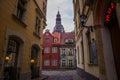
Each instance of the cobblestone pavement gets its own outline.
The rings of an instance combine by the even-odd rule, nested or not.
[[[50,76],[46,79],[44,80],[86,80],[82,78],[77,74],[76,70],[66,70],[52,71],[46,71],[48,70],[44,71],[46,70],[42,71],[42,74]]]

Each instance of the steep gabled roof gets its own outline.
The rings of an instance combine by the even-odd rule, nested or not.
[[[60,44],[61,35],[62,34],[58,32],[54,32],[52,35],[54,38],[55,39],[56,37],[57,41],[55,42],[52,43],[54,44]]]
[[[72,32],[68,32],[64,33],[61,34],[61,45],[68,45],[65,43],[65,39],[73,39],[74,41],[73,45],[74,43],[75,45],[75,34],[72,30]]]

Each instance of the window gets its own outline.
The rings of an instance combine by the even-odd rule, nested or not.
[[[52,60],[52,66],[57,66],[57,60]]]
[[[89,51],[89,63],[92,64],[97,64],[98,62],[96,50],[96,44],[94,39],[93,38],[91,43],[90,32],[89,30],[86,35],[87,35],[87,40]]]
[[[57,47],[53,47],[52,49],[52,53],[57,53]]]
[[[83,41],[81,41],[81,52],[82,60],[82,64],[84,64],[84,48]]]
[[[50,47],[49,49],[48,47],[44,49],[44,53],[49,53],[50,51]]]
[[[79,53],[80,55],[79,50],[79,46],[77,46],[77,50],[78,58],[78,64],[80,64],[80,56]]]
[[[73,39],[65,39],[65,43],[73,43]]]
[[[18,65],[17,64],[18,57],[19,43],[17,41],[11,38],[10,38],[8,42],[7,50],[6,57],[7,55],[10,59],[10,60],[6,62],[6,66]]]
[[[47,3],[43,2],[43,10],[46,15],[46,4]]]
[[[98,62],[97,54],[96,49],[96,43],[94,39],[92,39],[91,46],[91,53],[90,57],[91,59],[91,63],[97,64]]]
[[[65,54],[65,49],[62,49],[62,55],[64,58]]]
[[[66,66],[65,62],[67,61],[63,60],[62,61],[62,67],[65,67]]]
[[[17,8],[16,13],[17,18],[21,20],[23,19],[23,15],[24,15],[26,9],[25,8],[26,0],[18,0]]]
[[[72,67],[73,63],[72,65],[72,60],[69,60],[69,67]]]
[[[54,38],[54,42],[57,42],[58,40],[58,38]]]
[[[40,23],[41,21],[39,17],[37,15],[36,19],[35,32],[38,36],[40,32]]]
[[[17,51],[17,47],[16,49],[18,43],[14,40],[12,39],[10,39],[8,43],[8,52],[16,53],[15,52]]]
[[[47,44],[48,42],[49,44],[50,39],[48,38],[45,39]]]
[[[72,49],[70,49],[69,54],[69,56],[72,56]]]
[[[44,66],[49,66],[50,65],[50,61],[48,60],[44,60]]]

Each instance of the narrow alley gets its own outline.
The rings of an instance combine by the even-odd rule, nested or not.
[[[120,0],[9,0],[0,0],[0,80],[120,80]]]

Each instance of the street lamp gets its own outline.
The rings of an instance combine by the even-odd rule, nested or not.
[[[87,16],[83,14],[84,15],[80,15],[80,22],[82,25],[82,27],[87,28],[91,30],[92,33],[93,31],[93,26],[85,26],[84,24],[86,20]]]

